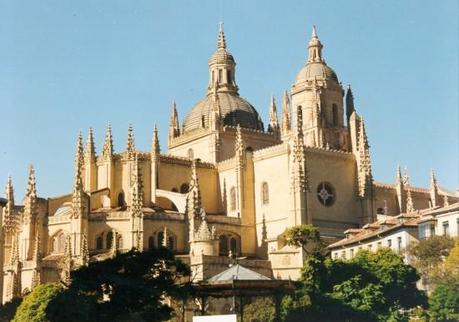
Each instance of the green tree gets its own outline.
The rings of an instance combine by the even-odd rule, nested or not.
[[[459,321],[459,283],[458,282],[454,283],[446,284],[441,284],[436,287],[433,292],[429,300],[429,314],[434,321]]]
[[[455,243],[453,239],[447,236],[436,236],[436,235],[409,245],[406,250],[407,255],[412,259],[412,263],[421,275],[423,283],[426,289],[429,289],[431,285],[440,281],[438,280],[442,275],[440,266],[449,254]]]
[[[50,301],[56,297],[63,292],[63,286],[59,284],[55,283],[50,283],[48,284],[43,284],[38,286],[30,293],[24,298],[22,302],[17,309],[14,317],[13,322],[48,322],[49,320],[46,314],[46,309]]]
[[[189,291],[189,285],[183,282],[190,274],[189,267],[174,257],[172,253],[163,247],[145,252],[132,251],[104,261],[93,263],[71,273],[72,282],[69,288],[61,293],[50,302],[46,310],[47,316],[50,321],[162,321],[170,318],[172,310],[165,302],[166,297],[178,297],[183,298],[184,294]],[[78,312],[74,312],[74,307],[78,307]]]
[[[268,297],[259,297],[244,305],[244,321],[251,322],[273,322],[275,319],[275,304],[272,298]]]
[[[293,246],[300,247],[304,250],[307,255],[315,254],[324,250],[324,246],[320,236],[319,230],[312,225],[307,224],[303,224],[289,228],[284,233],[285,240],[287,245]]]

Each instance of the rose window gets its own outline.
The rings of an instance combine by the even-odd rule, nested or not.
[[[320,203],[325,206],[330,206],[334,203],[335,199],[335,195],[333,187],[328,183],[323,182],[318,185],[317,190],[317,196]]]

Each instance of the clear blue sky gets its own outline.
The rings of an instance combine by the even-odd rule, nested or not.
[[[454,189],[458,188],[458,4],[457,0],[431,1],[227,1],[223,4],[218,1],[61,1],[34,1],[0,0],[0,185],[4,185],[9,173],[13,176],[18,201],[24,197],[28,163],[36,166],[39,196],[50,196],[71,192],[76,134],[81,129],[86,134],[89,126],[94,127],[98,153],[100,153],[107,121],[112,121],[116,151],[125,149],[128,122],[133,121],[137,148],[149,150],[154,123],[158,122],[162,148],[166,149],[170,102],[176,98],[180,119],[204,95],[207,82],[207,61],[215,47],[218,21],[223,18],[229,48],[237,62],[237,80],[241,94],[255,106],[266,121],[270,95],[274,93],[279,102],[283,89],[289,89],[307,54],[306,46],[314,23],[317,27],[327,63],[334,68],[343,84],[352,84],[358,112],[365,117],[371,148],[374,175],[377,181],[393,182],[397,163],[408,166],[412,185],[428,186],[430,168],[434,168],[441,185]]]

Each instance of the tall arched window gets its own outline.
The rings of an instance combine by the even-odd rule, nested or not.
[[[113,239],[113,231],[112,233],[111,231],[107,233],[106,238],[106,248],[109,249],[112,247]]]
[[[237,241],[233,236],[230,240],[230,245],[231,253],[232,251],[233,255],[236,255],[237,253]]]
[[[261,194],[262,204],[264,205],[269,204],[269,187],[267,182],[263,182],[262,185],[261,190]]]
[[[122,234],[119,234],[117,235],[118,249],[122,249],[123,247],[123,239],[121,235]]]
[[[148,247],[149,249],[153,249],[155,246],[154,240],[154,236],[150,236],[148,240]]]
[[[236,210],[236,189],[235,187],[231,187],[230,192],[230,210],[232,211]]]
[[[103,249],[103,237],[102,235],[98,237],[97,236],[96,243],[96,249],[99,250]]]
[[[125,205],[125,199],[124,192],[120,192],[118,195],[118,207],[124,207]]]
[[[227,236],[223,235],[221,235],[219,239],[219,253],[225,255],[228,253],[228,240]]]
[[[338,108],[336,104],[333,104],[332,107],[332,117],[333,117],[332,121],[334,126],[337,126],[339,123],[339,117]]]
[[[163,246],[164,240],[164,233],[165,232],[161,231],[159,233],[158,231],[157,238],[157,246],[159,247]]]
[[[175,244],[175,238],[173,236],[169,236],[168,239],[167,246],[169,250],[174,250]]]
[[[65,249],[65,245],[66,237],[64,233],[61,233],[58,238],[58,252],[60,253],[64,253]]]

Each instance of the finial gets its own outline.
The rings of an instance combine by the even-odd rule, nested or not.
[[[114,151],[113,150],[113,141],[111,124],[109,121],[108,124],[106,131],[104,143],[103,147],[102,156],[107,159],[110,159],[112,156]]]
[[[129,122],[128,130],[128,134],[126,150],[128,154],[128,158],[131,159],[134,157],[135,151],[135,144],[134,139],[133,126],[131,122]]]
[[[34,168],[32,164],[30,164],[29,167],[28,186],[27,184],[26,196],[35,197],[36,197],[36,183],[35,172]]]
[[[156,123],[154,125],[154,130],[152,144],[152,152],[159,154],[160,152],[160,145],[159,140],[158,131]]]
[[[92,159],[96,158],[95,157],[95,148],[93,132],[93,128],[91,126],[88,131],[88,136],[86,146],[86,157]]]
[[[317,34],[316,27],[317,26],[313,25],[312,34],[312,38],[318,38]]]
[[[217,49],[226,49],[226,43],[225,36],[223,28],[223,22],[220,22],[219,25],[219,29],[217,41]]]

